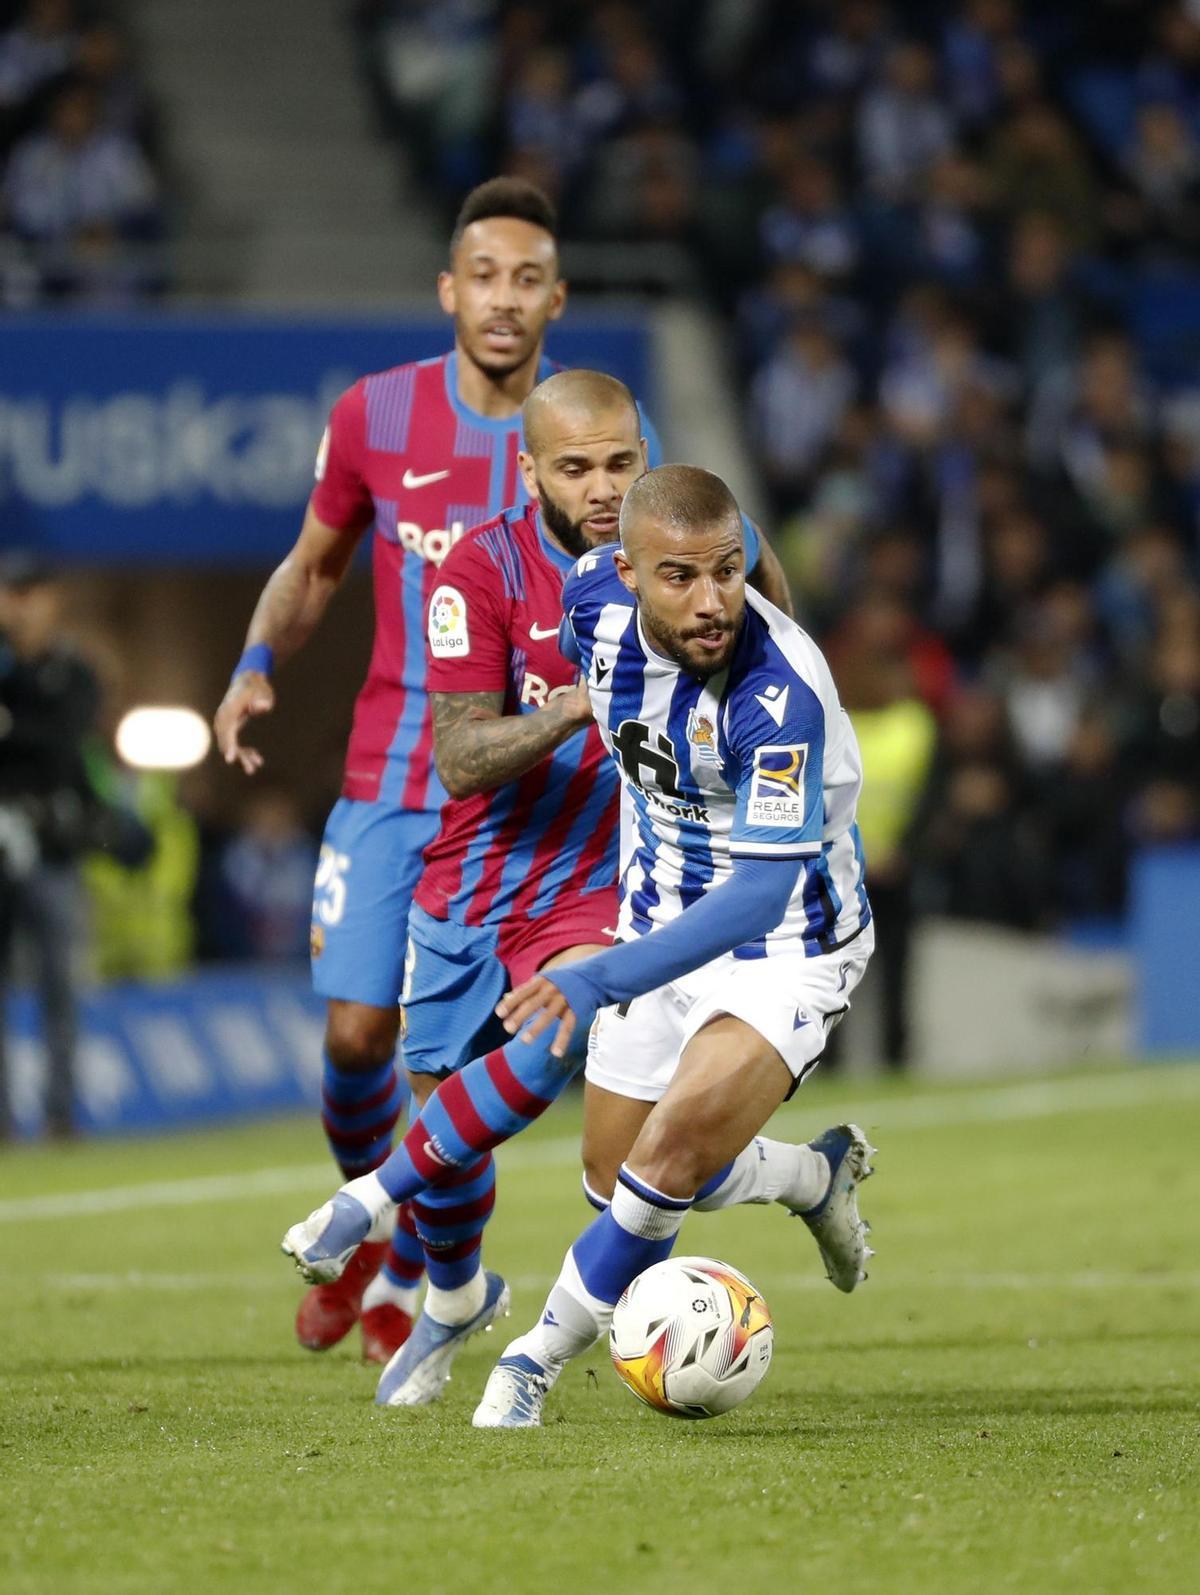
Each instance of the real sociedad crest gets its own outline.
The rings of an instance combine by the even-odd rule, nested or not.
[[[687,725],[687,739],[695,757],[718,766],[721,762],[716,743],[716,726],[711,716],[694,708],[689,713]]]

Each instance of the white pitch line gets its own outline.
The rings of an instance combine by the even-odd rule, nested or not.
[[[856,1120],[885,1134],[891,1130],[915,1130],[971,1124],[1013,1122],[1050,1117],[1064,1113],[1103,1112],[1137,1106],[1200,1100],[1200,1068],[1184,1066],[1148,1068],[1115,1075],[1030,1082],[972,1092],[967,1089],[918,1100],[874,1099],[850,1104]],[[290,1193],[328,1193],[332,1183],[331,1165],[324,1162],[0,1200],[0,1220],[70,1219],[145,1208],[192,1205]],[[502,1169],[576,1166],[580,1154],[577,1135],[506,1146],[498,1152]],[[801,1096],[774,1121],[781,1126],[794,1122],[806,1108]]]
[[[1200,1289],[1200,1271],[1130,1272],[1087,1270],[1063,1275],[1011,1271],[948,1273],[880,1273],[870,1281],[870,1290],[957,1289],[966,1291],[1119,1290]],[[19,1286],[24,1290],[39,1285],[58,1291],[119,1291],[203,1292],[218,1290],[257,1291],[267,1288],[295,1289],[299,1282],[289,1271],[244,1273],[158,1273],[133,1270],[121,1273],[53,1273],[12,1276],[2,1282],[11,1288]],[[830,1286],[818,1270],[812,1273],[772,1276],[769,1293],[827,1291]],[[519,1291],[542,1291],[553,1282],[553,1274],[525,1274],[508,1279],[511,1287]]]

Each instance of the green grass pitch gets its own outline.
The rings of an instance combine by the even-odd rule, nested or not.
[[[734,1416],[705,1423],[672,1422],[638,1406],[597,1348],[563,1377],[540,1433],[473,1433],[469,1415],[505,1329],[470,1343],[443,1403],[418,1413],[378,1412],[354,1340],[319,1358],[295,1347],[290,1322],[301,1284],[277,1249],[280,1233],[331,1189],[315,1123],[290,1121],[157,1140],[6,1152],[0,1162],[0,1586],[7,1594],[458,1595],[462,1592],[874,1591],[889,1594],[1188,1592],[1200,1583],[1200,1068],[1162,1067],[965,1087],[814,1081],[776,1118],[775,1133],[797,1138],[854,1115],[881,1149],[863,1203],[878,1251],[868,1284],[848,1299],[825,1283],[808,1233],[776,1207],[689,1218],[683,1246],[739,1265],[768,1297],[776,1319],[776,1360],[758,1396]],[[531,1321],[565,1246],[588,1216],[577,1183],[578,1103],[569,1101],[504,1154],[488,1257],[513,1283],[513,1333]]]

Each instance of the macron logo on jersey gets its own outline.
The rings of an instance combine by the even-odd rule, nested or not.
[[[755,695],[755,699],[769,716],[778,728],[781,728],[790,689],[786,686],[770,685],[763,693]]]

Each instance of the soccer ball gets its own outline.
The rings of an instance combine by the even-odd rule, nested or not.
[[[772,1317],[766,1302],[747,1278],[729,1264],[702,1257],[675,1257],[649,1267],[628,1286],[616,1306],[610,1332],[610,1352],[618,1375],[640,1400],[662,1413],[685,1418],[708,1418],[728,1412],[748,1398],[761,1382],[770,1364],[773,1347]]]

